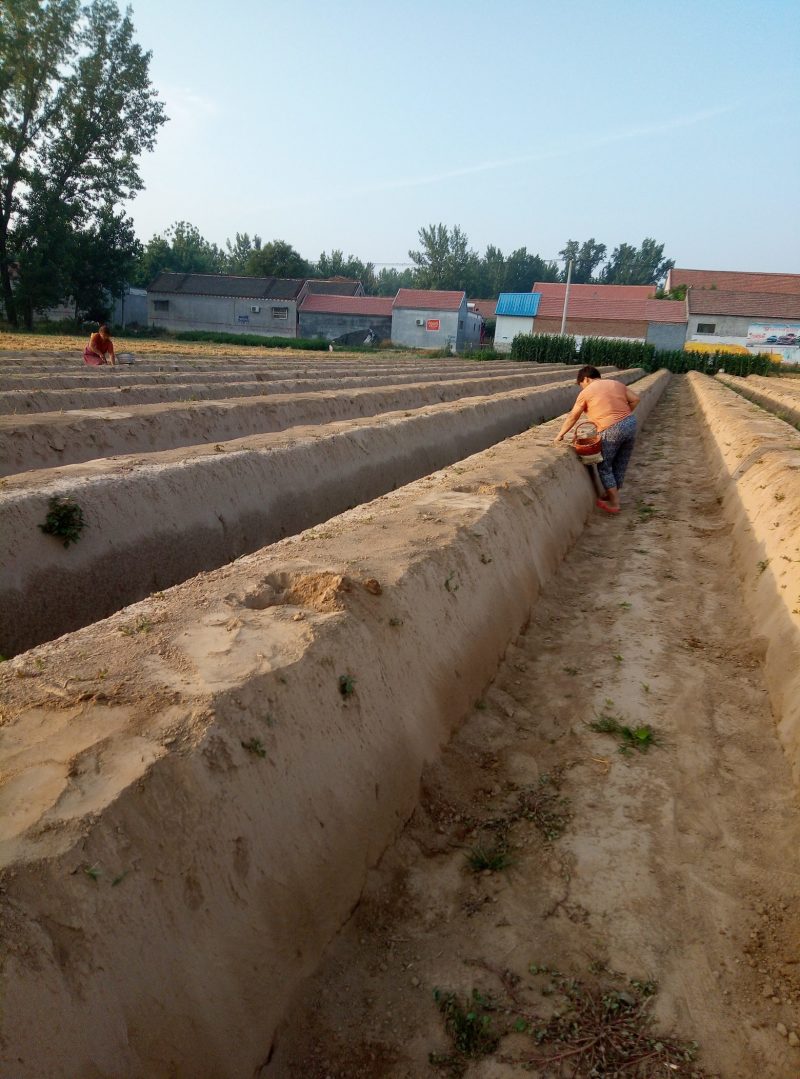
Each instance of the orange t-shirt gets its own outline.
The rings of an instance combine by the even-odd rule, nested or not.
[[[627,399],[627,387],[620,382],[610,379],[593,379],[591,383],[581,391],[576,402],[587,413],[587,418],[597,426],[598,431],[602,432],[631,414],[631,409]]]

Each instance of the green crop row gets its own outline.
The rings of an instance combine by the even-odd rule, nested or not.
[[[539,334],[526,334],[515,337],[512,343],[511,359],[526,362],[567,364],[571,365],[614,366],[621,368],[640,367],[649,372],[665,368],[675,373],[698,371],[712,375],[720,371],[733,375],[744,376],[751,374],[770,375],[775,373],[775,365],[766,354],[747,355],[724,352],[702,353],[680,350],[657,351],[653,345],[646,342],[586,337],[579,348],[573,336]]]

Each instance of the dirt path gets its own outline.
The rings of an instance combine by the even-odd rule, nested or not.
[[[262,1076],[344,1079],[465,1075],[477,1079],[521,1074],[560,1075],[559,1068],[512,1063],[560,1052],[565,1075],[587,1075],[572,1047],[597,1035],[591,1024],[557,1042],[535,1042],[535,1030],[553,1030],[569,989],[585,1016],[601,992],[626,1022],[657,982],[651,1005],[662,1038],[702,1044],[695,1071],[731,1079],[793,1079],[800,1074],[800,1048],[792,1047],[800,1003],[800,818],[788,768],[778,745],[754,641],[741,606],[730,538],[707,474],[699,426],[684,380],[676,378],[643,436],[630,474],[625,511],[617,520],[595,516],[541,602],[528,629],[508,650],[495,679],[424,782],[421,805],[400,839],[372,875],[364,898],[278,1040]],[[433,989],[464,997],[477,988],[483,999],[470,1005],[473,1021],[449,1010],[466,1046],[486,1015],[484,1048],[471,1057],[455,1052]],[[614,737],[588,728],[602,714],[632,726],[651,724],[662,744],[623,756]],[[478,847],[489,853],[506,850],[511,866],[474,872],[465,857]],[[693,1075],[692,1065],[649,1065],[642,1050],[642,1075]],[[520,1029],[492,1047],[491,1033]]]

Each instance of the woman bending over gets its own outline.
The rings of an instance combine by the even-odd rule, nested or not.
[[[597,506],[608,513],[617,514],[620,508],[619,494],[634,446],[637,430],[637,422],[633,412],[640,400],[639,396],[623,383],[610,379],[603,380],[599,371],[594,366],[583,366],[578,371],[576,381],[582,389],[573,408],[567,417],[555,441],[559,442],[584,417],[594,423],[600,433],[601,441],[602,462],[598,464],[598,471],[606,492],[606,499],[597,499]]]

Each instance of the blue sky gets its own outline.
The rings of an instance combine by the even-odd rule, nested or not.
[[[170,115],[154,152],[141,160],[146,189],[129,207],[143,241],[177,220],[189,220],[218,245],[239,231],[288,241],[310,260],[336,247],[377,263],[403,264],[422,224],[460,224],[478,252],[492,242],[507,253],[518,246],[554,258],[567,240],[593,237],[611,247],[653,235],[681,266],[800,273],[800,2],[796,0],[673,0],[667,4],[641,0],[494,0],[494,4],[460,0],[295,0],[279,3],[269,0],[131,0],[138,41],[153,53],[150,72]]]

